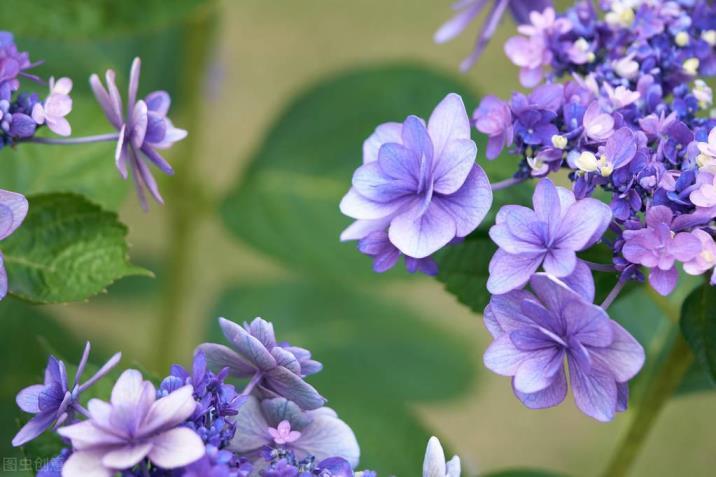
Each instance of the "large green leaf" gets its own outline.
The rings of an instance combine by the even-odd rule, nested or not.
[[[683,305],[681,315],[681,329],[702,368],[708,372],[712,379],[716,379],[716,290],[707,283],[692,292],[686,299]]]
[[[120,278],[131,275],[146,275],[151,273],[129,263],[125,237],[128,229],[119,222],[115,213],[108,212],[79,195],[64,193],[29,196],[30,208],[24,223],[14,234],[0,244],[4,257],[11,294],[26,300],[41,303],[71,302],[86,299],[102,291],[109,285]]]
[[[477,105],[477,98],[460,83],[448,76],[418,66],[399,65],[367,68],[342,74],[311,87],[289,105],[270,129],[265,140],[256,153],[248,171],[223,204],[222,214],[229,229],[240,238],[262,251],[303,272],[335,279],[375,276],[371,271],[369,258],[359,255],[353,244],[340,244],[338,235],[352,221],[339,212],[338,205],[342,197],[349,189],[353,172],[361,164],[362,144],[378,125],[387,121],[402,121],[409,113],[427,117],[440,100],[449,92],[460,92],[469,111]],[[484,160],[484,142],[482,137],[478,159],[493,179],[505,178],[504,167],[514,170],[517,164]]]
[[[425,445],[430,434],[419,422],[410,410],[410,404],[451,398],[465,391],[471,386],[477,370],[470,351],[473,346],[472,340],[457,333],[451,333],[409,312],[401,306],[355,290],[296,282],[285,282],[277,284],[242,286],[226,291],[216,308],[216,314],[241,322],[259,315],[274,323],[278,339],[311,349],[315,358],[324,363],[324,371],[309,379],[354,430],[362,447],[362,466],[376,469],[386,475],[418,475],[420,471]],[[212,341],[224,342],[216,321],[212,320],[210,336]]]

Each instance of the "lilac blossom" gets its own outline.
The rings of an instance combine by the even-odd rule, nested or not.
[[[459,456],[454,456],[451,460],[446,462],[443,448],[440,442],[436,437],[432,436],[429,440],[426,450],[423,465],[422,477],[460,477],[461,469],[461,464]]]
[[[44,383],[26,387],[17,394],[16,401],[19,407],[26,412],[35,415],[17,434],[12,441],[13,446],[21,446],[34,439],[52,426],[59,426],[72,421],[77,412],[84,412],[79,401],[80,394],[86,390],[106,375],[121,360],[121,353],[116,354],[90,378],[83,383],[79,382],[88,361],[91,343],[87,342],[73,382],[69,382],[64,362],[51,355],[45,369]]]
[[[513,122],[512,113],[507,103],[493,96],[486,96],[482,100],[479,106],[473,114],[473,119],[476,129],[488,136],[486,155],[487,159],[494,159],[499,156],[503,148],[511,145],[514,138]]]
[[[17,193],[0,189],[0,240],[4,240],[17,230],[24,220],[27,214],[29,206],[27,199],[22,195]],[[4,257],[0,251],[0,301],[8,294],[8,279],[4,264]]]
[[[536,273],[530,280],[531,292],[524,290],[514,290],[506,294],[493,296],[484,314],[485,324],[495,340],[484,353],[485,366],[500,375],[511,376],[514,393],[527,407],[537,409],[556,406],[564,400],[567,390],[564,362],[566,357],[574,397],[578,408],[587,415],[601,421],[610,421],[617,412],[623,411],[627,408],[628,381],[638,373],[644,362],[645,356],[643,348],[622,326],[611,320],[603,309],[593,304],[594,288],[584,289],[580,294],[555,277],[545,273]]]
[[[197,352],[205,353],[209,366],[214,369],[227,368],[233,376],[252,379],[249,389],[243,392],[247,394],[254,388],[263,397],[284,397],[296,403],[304,409],[316,409],[324,405],[325,400],[314,387],[304,381],[305,377],[321,370],[321,364],[311,359],[310,353],[306,350],[283,343],[277,343],[272,324],[260,318],[254,320],[241,326],[223,318],[218,318],[223,334],[232,347],[211,343],[204,343],[197,348]]]
[[[696,229],[691,234],[701,242],[701,252],[692,259],[684,263],[684,271],[689,274],[694,275],[700,275],[713,270],[710,280],[711,285],[716,285],[716,243],[711,235],[707,232],[700,229]]]
[[[89,420],[60,428],[59,434],[72,442],[74,451],[63,467],[63,477],[112,476],[119,470],[130,469],[146,458],[161,469],[171,469],[185,466],[201,458],[205,453],[204,443],[194,431],[180,425],[193,413],[196,406],[191,385],[187,385],[160,399],[155,398],[156,390],[150,381],[144,381],[140,372],[132,369],[123,372],[113,387],[110,403],[95,398],[89,401]]]
[[[166,174],[173,175],[173,168],[155,149],[168,149],[176,142],[185,138],[187,134],[186,130],[175,128],[167,116],[171,101],[169,95],[164,91],[154,91],[143,99],[137,100],[141,62],[139,58],[135,58],[131,67],[128,91],[126,116],[122,109],[122,99],[116,85],[114,70],[106,71],[106,90],[96,73],[90,77],[90,84],[94,93],[108,120],[119,133],[115,156],[116,166],[123,178],[128,178],[128,170],[132,174],[140,202],[145,210],[148,206],[144,190],[147,189],[158,203],[164,203],[149,167],[149,162]]]
[[[32,117],[38,125],[46,124],[50,130],[56,134],[63,136],[69,136],[71,133],[71,127],[65,116],[71,112],[72,108],[72,100],[69,95],[72,88],[72,81],[68,78],[61,78],[55,82],[54,78],[50,78],[50,93],[44,103],[35,103],[32,112]]]
[[[342,200],[340,206],[342,213],[358,220],[341,234],[341,240],[361,239],[373,232],[387,229],[390,242],[404,255],[417,259],[426,258],[455,239],[463,237],[475,230],[487,213],[492,201],[492,193],[486,174],[475,162],[478,147],[470,138],[470,123],[461,97],[450,93],[434,110],[426,126],[423,120],[415,116],[409,116],[403,124],[389,123],[380,126],[364,145],[364,164],[353,175],[353,186]]]
[[[462,63],[460,67],[463,72],[468,70],[474,65],[494,34],[504,12],[508,7],[515,21],[522,24],[529,22],[529,16],[532,11],[542,11],[553,4],[550,0],[460,0],[453,3],[453,8],[456,12],[455,16],[441,26],[434,36],[434,41],[439,44],[447,42],[461,34],[480,13],[488,3],[493,3],[481,28],[472,52]]]
[[[674,217],[673,211],[669,207],[658,205],[650,208],[646,213],[646,227],[636,230],[624,230],[623,235],[625,241],[622,251],[624,258],[630,262],[642,265],[650,269],[649,282],[656,291],[663,295],[668,295],[675,288],[678,278],[678,271],[675,265],[676,260],[687,262],[695,258],[701,251],[702,246],[700,240],[689,232],[683,232],[675,233],[672,228]]]
[[[350,463],[352,468],[358,464],[360,450],[354,434],[347,424],[340,420],[332,409],[324,407],[304,412],[294,403],[283,398],[277,398],[260,401],[252,395],[235,418],[237,429],[235,437],[227,448],[245,457],[259,459],[264,448],[278,448],[292,451],[298,460],[311,457],[318,461],[332,457],[341,457]]]
[[[536,186],[533,196],[533,209],[515,205],[503,206],[497,214],[496,223],[490,230],[490,236],[499,248],[490,262],[487,287],[491,294],[501,294],[523,286],[540,266],[547,272],[558,277],[566,277],[574,271],[578,261],[576,252],[584,250],[598,241],[609,225],[612,218],[611,210],[606,204],[591,198],[576,200],[572,192],[561,187],[555,187],[549,179],[542,179]]]

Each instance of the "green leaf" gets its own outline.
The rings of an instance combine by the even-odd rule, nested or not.
[[[0,360],[3,364],[3,371],[0,375],[0,399],[4,404],[0,408],[0,452],[3,457],[18,458],[23,456],[20,450],[11,447],[10,443],[20,426],[30,415],[23,413],[14,403],[15,395],[24,387],[42,382],[44,370],[48,358],[47,345],[66,356],[79,360],[83,345],[64,329],[41,308],[25,304],[8,297],[0,303],[0,336],[4,337],[0,351]],[[24,454],[45,459],[52,457],[57,449],[57,442],[51,435],[24,450]]]
[[[19,298],[38,303],[52,303],[84,300],[102,291],[109,285],[120,278],[131,275],[150,275],[148,271],[130,264],[127,255],[128,246],[124,240],[128,229],[118,221],[116,213],[106,211],[81,196],[67,193],[57,193],[29,196],[30,208],[24,223],[14,234],[0,244],[4,257],[11,293]]]
[[[477,371],[471,350],[474,346],[473,340],[457,332],[448,331],[394,303],[380,299],[376,294],[324,285],[295,282],[284,282],[275,284],[241,286],[227,291],[217,305],[215,316],[223,316],[240,322],[258,315],[274,323],[278,339],[310,349],[315,359],[324,363],[324,371],[307,379],[328,399],[329,403],[354,430],[362,447],[361,464],[385,475],[419,475],[426,444],[430,435],[410,409],[415,402],[437,401],[454,397],[470,388]],[[210,341],[224,343],[224,339],[215,320],[211,320]]]
[[[488,277],[488,267],[490,260],[497,249],[496,245],[485,234],[475,234],[459,244],[448,247],[437,257],[439,268],[438,280],[444,284],[447,291],[454,295],[461,302],[477,313],[482,313],[490,298],[486,285]]]
[[[221,210],[226,226],[238,237],[263,252],[302,272],[332,280],[376,276],[371,270],[370,259],[356,252],[354,243],[339,243],[339,234],[352,222],[337,209],[341,199],[350,187],[352,174],[362,164],[362,143],[379,124],[389,121],[403,121],[410,113],[426,117],[449,91],[461,94],[469,112],[477,105],[478,99],[465,86],[451,77],[415,65],[390,65],[366,68],[341,74],[312,86],[289,105],[270,129],[266,139],[254,156],[250,167],[224,203]],[[504,178],[517,168],[515,160],[484,161],[484,137],[480,137],[478,159],[493,180]]]
[[[681,331],[689,344],[702,368],[708,372],[712,379],[716,379],[716,290],[706,283],[689,294],[684,302],[681,313]]]

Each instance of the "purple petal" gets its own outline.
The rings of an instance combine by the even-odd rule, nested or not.
[[[426,161],[429,165],[432,161],[434,156],[433,145],[423,120],[413,115],[407,117],[404,123],[401,136],[404,146],[413,151],[419,157],[420,161]],[[430,170],[426,167],[425,171],[426,173]]]
[[[139,155],[138,151],[134,151],[136,168],[143,183],[147,188],[155,200],[160,204],[164,203],[163,199],[159,191],[157,183],[147,165]]]
[[[434,42],[440,44],[450,41],[459,35],[472,21],[483,7],[487,0],[479,0],[471,2],[470,6],[461,11],[442,25],[434,35]]]
[[[36,414],[40,412],[38,405],[39,397],[40,393],[44,390],[44,385],[32,385],[21,390],[16,397],[16,403],[24,412]]]
[[[6,238],[11,234],[19,227],[26,217],[29,207],[28,201],[23,195],[13,192],[0,189],[0,241]]]
[[[35,120],[31,117],[22,113],[13,113],[9,131],[10,136],[18,138],[28,138],[34,135],[36,128]]]
[[[554,347],[528,352],[530,356],[520,364],[514,377],[513,383],[516,390],[525,393],[533,393],[543,390],[552,384],[554,375],[563,367],[564,355],[564,351],[555,345]]]
[[[123,122],[121,109],[116,109],[109,94],[102,84],[97,74],[93,74],[90,78],[90,84],[96,99],[108,120],[115,128],[119,130],[123,126]]]
[[[549,232],[549,237],[555,237],[556,232],[560,224],[560,219],[561,211],[559,195],[555,186],[549,179],[543,179],[537,183],[533,196],[533,201],[534,211],[537,218],[547,224]]]
[[[592,273],[588,265],[581,260],[577,260],[577,263],[572,273],[560,279],[571,289],[584,298],[587,302],[591,303],[594,301],[595,293],[595,285]]]
[[[646,223],[649,227],[656,228],[661,224],[671,224],[673,217],[673,212],[669,207],[661,205],[650,207],[646,214]]]
[[[144,99],[147,105],[149,111],[155,112],[162,117],[166,116],[169,110],[171,103],[171,99],[169,94],[165,91],[155,91],[147,95]]]
[[[267,430],[269,425],[262,411],[257,398],[253,396],[249,396],[247,400],[239,409],[234,421],[237,427],[236,432],[226,449],[243,454],[249,453],[257,450],[268,443],[272,441]]]
[[[125,179],[127,179],[128,173],[127,166],[128,154],[127,147],[125,143],[125,139],[126,125],[123,124],[120,129],[119,136],[115,149],[115,164],[121,176]]]
[[[540,244],[524,241],[511,233],[507,225],[498,223],[489,229],[489,236],[499,248],[510,254],[529,253],[544,253],[544,246]]]
[[[406,195],[414,193],[417,189],[415,180],[409,176],[396,179],[385,174],[378,162],[373,162],[360,167],[355,171],[352,182],[354,189],[361,195],[369,200],[384,203],[390,203],[405,197]]]
[[[593,366],[588,374],[586,374],[576,360],[570,359],[569,364],[570,378],[576,405],[583,412],[589,416],[600,421],[606,422],[612,420],[616,411],[617,397],[617,390],[616,383],[613,376]]]
[[[386,230],[388,225],[392,219],[391,217],[385,217],[387,218],[372,220],[357,220],[342,232],[340,238],[341,241],[358,240],[365,238],[372,233]]]
[[[55,410],[50,410],[43,413],[37,414],[25,424],[15,436],[12,441],[12,445],[16,447],[21,446],[37,437],[50,427],[56,418]]]
[[[466,139],[461,140],[455,140],[447,144],[441,156],[438,157],[434,164],[433,176],[434,182],[434,189],[436,193],[445,194],[453,194],[464,184],[469,174],[473,169],[477,152],[477,147],[473,140]]]
[[[68,476],[112,477],[115,473],[115,471],[107,468],[102,465],[102,460],[105,450],[100,449],[98,450],[74,451],[69,457],[62,468],[62,474]]]
[[[572,300],[566,303],[563,309],[563,317],[570,317],[566,321],[567,329],[566,334],[571,337],[582,345],[592,347],[603,347],[608,346],[613,342],[614,334],[610,319],[604,310],[599,306],[579,301]]]
[[[378,162],[382,174],[405,185],[411,190],[417,190],[420,173],[420,158],[411,150],[401,144],[393,143],[387,143],[382,146],[379,151]]]
[[[571,205],[564,216],[557,232],[555,243],[558,247],[578,251],[582,250],[592,245],[599,240],[611,222],[612,216],[611,207],[595,199],[585,198]]]
[[[112,109],[115,113],[118,119],[117,128],[123,123],[122,119],[122,99],[116,85],[116,76],[114,70],[107,70],[105,77],[107,88],[108,96]]]
[[[534,300],[534,296],[526,290],[514,290],[508,293],[492,296],[488,306],[490,313],[495,322],[499,327],[500,333],[504,332],[508,333],[531,325],[530,320],[523,316],[521,307],[524,302],[530,300]]]
[[[340,204],[340,211],[345,215],[352,218],[369,221],[373,222],[384,219],[390,216],[406,205],[411,199],[408,197],[388,202],[379,202],[368,199],[359,193],[355,188],[351,188],[343,198]],[[346,235],[350,237],[355,236],[354,231]],[[369,225],[369,222],[364,222],[360,225]],[[349,240],[352,238],[345,238],[344,240]]]
[[[219,317],[219,323],[224,335],[238,353],[261,370],[270,370],[276,366],[276,361],[261,341],[251,335],[241,326],[233,322]],[[207,359],[209,357],[207,352]]]
[[[306,413],[314,418],[309,425],[301,431],[302,435],[292,446],[297,452],[297,458],[302,459],[313,455],[318,461],[333,457],[340,457],[346,460],[352,468],[358,465],[360,454],[359,445],[353,432],[347,424],[338,418],[335,413],[320,411]]]
[[[486,174],[479,165],[475,164],[463,184],[454,194],[446,196],[442,195],[433,197],[433,201],[437,203],[451,215],[455,224],[457,237],[465,237],[477,228],[489,211],[492,204],[493,197],[491,188]]]
[[[544,258],[543,267],[546,272],[558,277],[564,277],[573,273],[577,263],[576,253],[572,250],[568,249],[559,248],[555,249],[550,249]]]
[[[6,270],[4,266],[4,257],[0,251],[0,301],[7,295],[8,291],[8,281],[7,274]]]
[[[631,379],[639,372],[643,365],[645,360],[645,352],[643,348],[636,339],[629,334],[623,327],[614,321],[609,321],[612,328],[613,339],[610,345],[604,348],[595,348],[590,351],[615,377],[618,382],[625,382]]]
[[[140,99],[136,104],[133,110],[133,114],[130,118],[131,122],[130,125],[130,138],[132,146],[137,149],[141,148],[144,142],[148,124],[148,115],[146,103]]]
[[[486,350],[483,357],[483,363],[487,368],[496,373],[505,376],[514,376],[522,363],[530,357],[530,353],[520,350],[516,347],[507,332],[494,340]]]
[[[402,123],[390,122],[379,125],[374,132],[363,144],[363,164],[377,161],[379,152],[381,146],[387,143],[402,143]]]
[[[437,105],[430,117],[427,130],[432,141],[432,145],[434,150],[434,157],[436,161],[440,160],[444,154],[446,154],[448,145],[455,140],[470,140],[470,123],[462,98],[458,95],[454,93],[450,93]]]
[[[193,396],[193,387],[190,385],[186,385],[181,388],[154,402],[142,424],[140,432],[146,435],[150,434],[159,430],[174,427],[181,423],[193,414],[196,407],[196,402]]]
[[[433,201],[428,207],[426,211],[419,215],[415,207],[397,216],[390,224],[389,233],[390,240],[403,254],[416,258],[425,258],[449,243],[456,235],[456,225],[453,216]]]
[[[217,371],[228,367],[232,375],[239,377],[250,377],[256,373],[256,368],[244,358],[233,350],[223,345],[211,343],[205,343],[198,346],[196,351],[205,353],[208,365],[212,369]]]
[[[560,280],[546,273],[535,273],[530,279],[530,286],[541,302],[546,308],[558,316],[562,316],[562,311],[565,305],[575,301],[584,303],[581,297]]]
[[[509,254],[502,250],[498,250],[490,261],[489,270],[489,277],[487,283],[487,288],[490,293],[495,294],[503,294],[515,289],[523,287],[540,265],[542,261],[542,254]]]
[[[539,221],[533,210],[523,206],[513,205],[502,206],[496,217],[496,224],[505,224],[514,239],[520,242],[525,242],[525,248],[520,248],[517,253],[527,252],[531,250],[544,250],[545,237],[543,235],[543,231],[534,226]],[[515,243],[514,248],[519,246]]]
[[[514,380],[513,383],[513,389],[514,393],[527,408],[534,409],[542,409],[556,406],[565,400],[567,392],[567,382],[564,369],[562,368],[553,376],[551,384],[542,390],[532,393],[525,393],[521,392],[514,387]]]
[[[668,296],[676,286],[678,279],[678,272],[676,268],[672,266],[669,270],[662,270],[658,268],[653,268],[649,275],[649,282],[654,289],[663,296]]]
[[[315,388],[304,381],[301,377],[282,367],[277,367],[267,372],[265,379],[269,388],[281,396],[286,398],[294,402],[303,409],[308,410],[316,409],[324,405],[326,401],[318,392]]]
[[[174,175],[174,171],[171,165],[158,153],[151,147],[146,145],[141,148],[141,152],[145,154],[148,159],[154,164],[163,172],[168,175]]]
[[[167,120],[157,113],[148,110],[147,115],[147,123],[146,132],[144,140],[146,143],[153,144],[160,144],[165,141],[167,134],[168,127]]]
[[[154,445],[150,442],[146,442],[142,443],[138,443],[135,445],[128,444],[113,449],[105,453],[102,459],[102,465],[108,468],[115,469],[128,469],[134,466],[147,456],[147,455]]]
[[[702,252],[702,245],[700,240],[696,236],[686,232],[682,232],[675,235],[669,247],[669,253],[675,257],[676,259],[684,262],[689,261],[696,257],[698,254]]]
[[[79,391],[81,392],[87,389],[102,378],[107,375],[112,368],[120,361],[122,356],[120,352],[113,355],[90,379],[83,383],[79,387]]]
[[[179,427],[160,434],[151,439],[152,447],[149,453],[149,459],[158,466],[165,469],[171,469],[184,466],[196,461],[204,455],[205,451],[205,447],[203,442],[199,435],[187,427]]]
[[[140,58],[136,57],[133,61],[131,65],[130,71],[128,91],[128,112],[127,117],[132,118],[133,116],[133,109],[135,106],[139,82],[141,66],[141,62]]]

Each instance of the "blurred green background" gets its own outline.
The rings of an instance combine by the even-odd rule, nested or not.
[[[129,227],[132,259],[155,272],[156,278],[128,278],[109,288],[108,293],[80,304],[34,307],[9,299],[0,304],[0,432],[2,457],[18,456],[8,445],[21,417],[13,398],[19,388],[39,381],[49,348],[76,362],[84,339],[93,341],[95,362],[121,349],[125,368],[136,363],[161,376],[171,362],[189,363],[193,347],[209,338],[218,340],[215,318],[222,315],[240,322],[259,315],[275,323],[278,337],[311,349],[326,368],[312,381],[356,432],[363,450],[362,466],[403,476],[419,474],[426,438],[432,433],[461,458],[467,475],[517,467],[539,467],[577,476],[599,475],[630,419],[629,412],[609,424],[596,423],[579,413],[569,398],[560,408],[537,412],[524,409],[512,395],[509,381],[483,369],[480,358],[490,339],[481,321],[434,280],[397,271],[381,277],[371,273],[369,260],[338,240],[338,233],[350,222],[338,213],[338,201],[348,188],[352,170],[359,164],[362,141],[378,123],[416,113],[425,116],[448,91],[460,91],[471,111],[484,93],[506,97],[517,87],[516,72],[500,49],[515,27],[506,20],[480,62],[468,75],[458,75],[457,66],[473,45],[475,27],[448,46],[434,45],[431,33],[451,15],[448,0],[414,1],[241,0],[217,2],[148,0],[141,2],[3,0],[0,6],[0,29],[16,31],[19,48],[46,60],[39,73],[71,76],[75,81],[75,108],[70,118],[76,135],[109,130],[88,94],[87,75],[114,66],[124,90],[131,57],[143,56],[141,95],[159,87],[173,92],[172,119],[190,131],[190,139],[175,146],[168,156],[177,167],[177,177],[159,181],[168,204],[144,214],[115,171],[111,144],[88,148],[40,148],[33,146],[4,151],[0,160],[0,186],[25,193],[53,190],[78,191],[118,213]],[[637,463],[634,476],[712,476],[716,460],[715,394],[686,393],[668,404]],[[658,310],[614,306],[616,318],[633,324],[648,350],[668,339],[666,320]],[[508,176],[514,166],[506,156],[486,167],[493,181]]]

